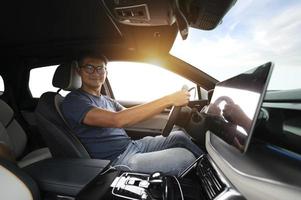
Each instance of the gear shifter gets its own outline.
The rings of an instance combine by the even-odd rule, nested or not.
[[[150,175],[149,179],[149,183],[150,183],[149,189],[151,196],[155,199],[160,199],[165,200],[166,182],[165,178],[162,174],[161,172],[154,172],[154,173]]]
[[[162,172],[154,172],[154,173],[150,175],[149,179],[149,183],[155,183],[153,184],[159,183],[163,183],[163,177],[161,173]]]

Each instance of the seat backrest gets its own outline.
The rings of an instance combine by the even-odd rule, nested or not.
[[[10,160],[15,162],[15,156],[12,150],[11,145],[12,147],[10,139],[5,128],[0,121],[0,157],[4,158],[8,160]]]
[[[19,199],[26,200],[39,200],[40,198],[40,193],[37,185],[32,178],[25,173],[18,167],[15,164],[8,161],[0,157],[0,199],[6,200],[21,200]]]
[[[35,111],[36,117],[40,131],[46,143],[50,150],[53,157],[86,158],[91,158],[85,148],[70,128],[64,118],[61,114],[59,110],[59,104],[62,102],[63,98],[60,94],[53,92],[46,92],[41,96]],[[67,90],[71,90],[80,87],[81,83],[80,77],[76,74],[75,70],[75,66],[69,64],[63,64],[58,67],[55,73],[53,80],[53,85],[61,89]]]
[[[0,121],[6,130],[8,138],[6,142],[9,146],[15,155],[17,159],[21,157],[23,155],[27,142],[27,136],[23,129],[20,125],[15,119],[14,116],[14,112],[10,106],[5,102],[2,100],[0,100]]]

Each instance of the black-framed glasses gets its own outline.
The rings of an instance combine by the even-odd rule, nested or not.
[[[99,66],[95,66],[91,64],[87,64],[80,67],[83,68],[85,72],[89,74],[93,74],[95,71],[99,74],[101,74],[105,73],[106,69],[106,66],[104,65]]]

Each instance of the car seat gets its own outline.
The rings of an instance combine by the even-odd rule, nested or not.
[[[37,149],[25,155],[24,154],[27,142],[27,136],[23,129],[14,117],[14,112],[8,104],[2,100],[0,100],[0,137],[0,141],[4,141],[9,147],[13,153],[20,167],[24,167],[38,161],[51,157],[51,154],[48,148],[43,148]]]
[[[38,122],[38,126],[43,137],[53,156],[54,157],[82,158],[90,158],[90,156],[85,148],[73,132],[64,119],[64,118],[60,111],[59,106],[64,98],[59,93],[60,89],[58,92],[46,92],[41,96],[35,111],[36,117]],[[53,86],[62,89],[69,91],[75,89],[79,88],[81,85],[81,80],[79,76],[76,71],[76,67],[70,63],[66,63],[60,65],[56,70],[53,79]]]
[[[8,161],[0,157],[0,185],[1,187],[0,192],[0,199],[7,200],[37,200],[41,199],[40,194],[40,192],[38,186],[34,180],[17,166],[15,164]]]

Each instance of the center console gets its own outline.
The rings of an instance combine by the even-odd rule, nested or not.
[[[204,155],[200,157],[192,164],[178,177],[165,175],[159,172],[155,172],[152,174],[145,174],[141,173],[117,171],[111,168],[101,173],[97,176],[78,194],[76,199],[81,200],[87,199],[92,200],[98,200],[102,199],[107,200],[113,199],[120,200],[124,199],[137,200],[199,200],[203,199],[208,200],[226,199],[224,200],[237,199],[245,199],[225,178],[208,156]]]
[[[120,172],[112,170],[103,174],[103,173],[98,176],[85,188],[80,193],[77,197],[77,199],[96,199],[120,199],[143,200],[147,200],[160,199],[164,200],[181,199],[183,195],[180,184],[177,178],[172,176],[166,176],[158,172],[151,174],[147,174],[128,172]]]
[[[59,200],[74,199],[81,190],[104,170],[109,166],[110,161],[107,160],[91,159],[51,158],[37,162],[23,168],[24,171],[28,174],[38,183],[40,191],[43,193],[45,199],[54,199]]]
[[[180,185],[176,177],[167,176],[163,176],[160,172],[156,172],[150,175],[137,173],[133,173],[123,172],[119,177],[115,178],[111,185],[112,189],[112,195],[118,197],[122,199],[137,199],[137,200],[141,199],[145,200],[158,199],[174,199],[179,196],[183,195],[181,190]]]

